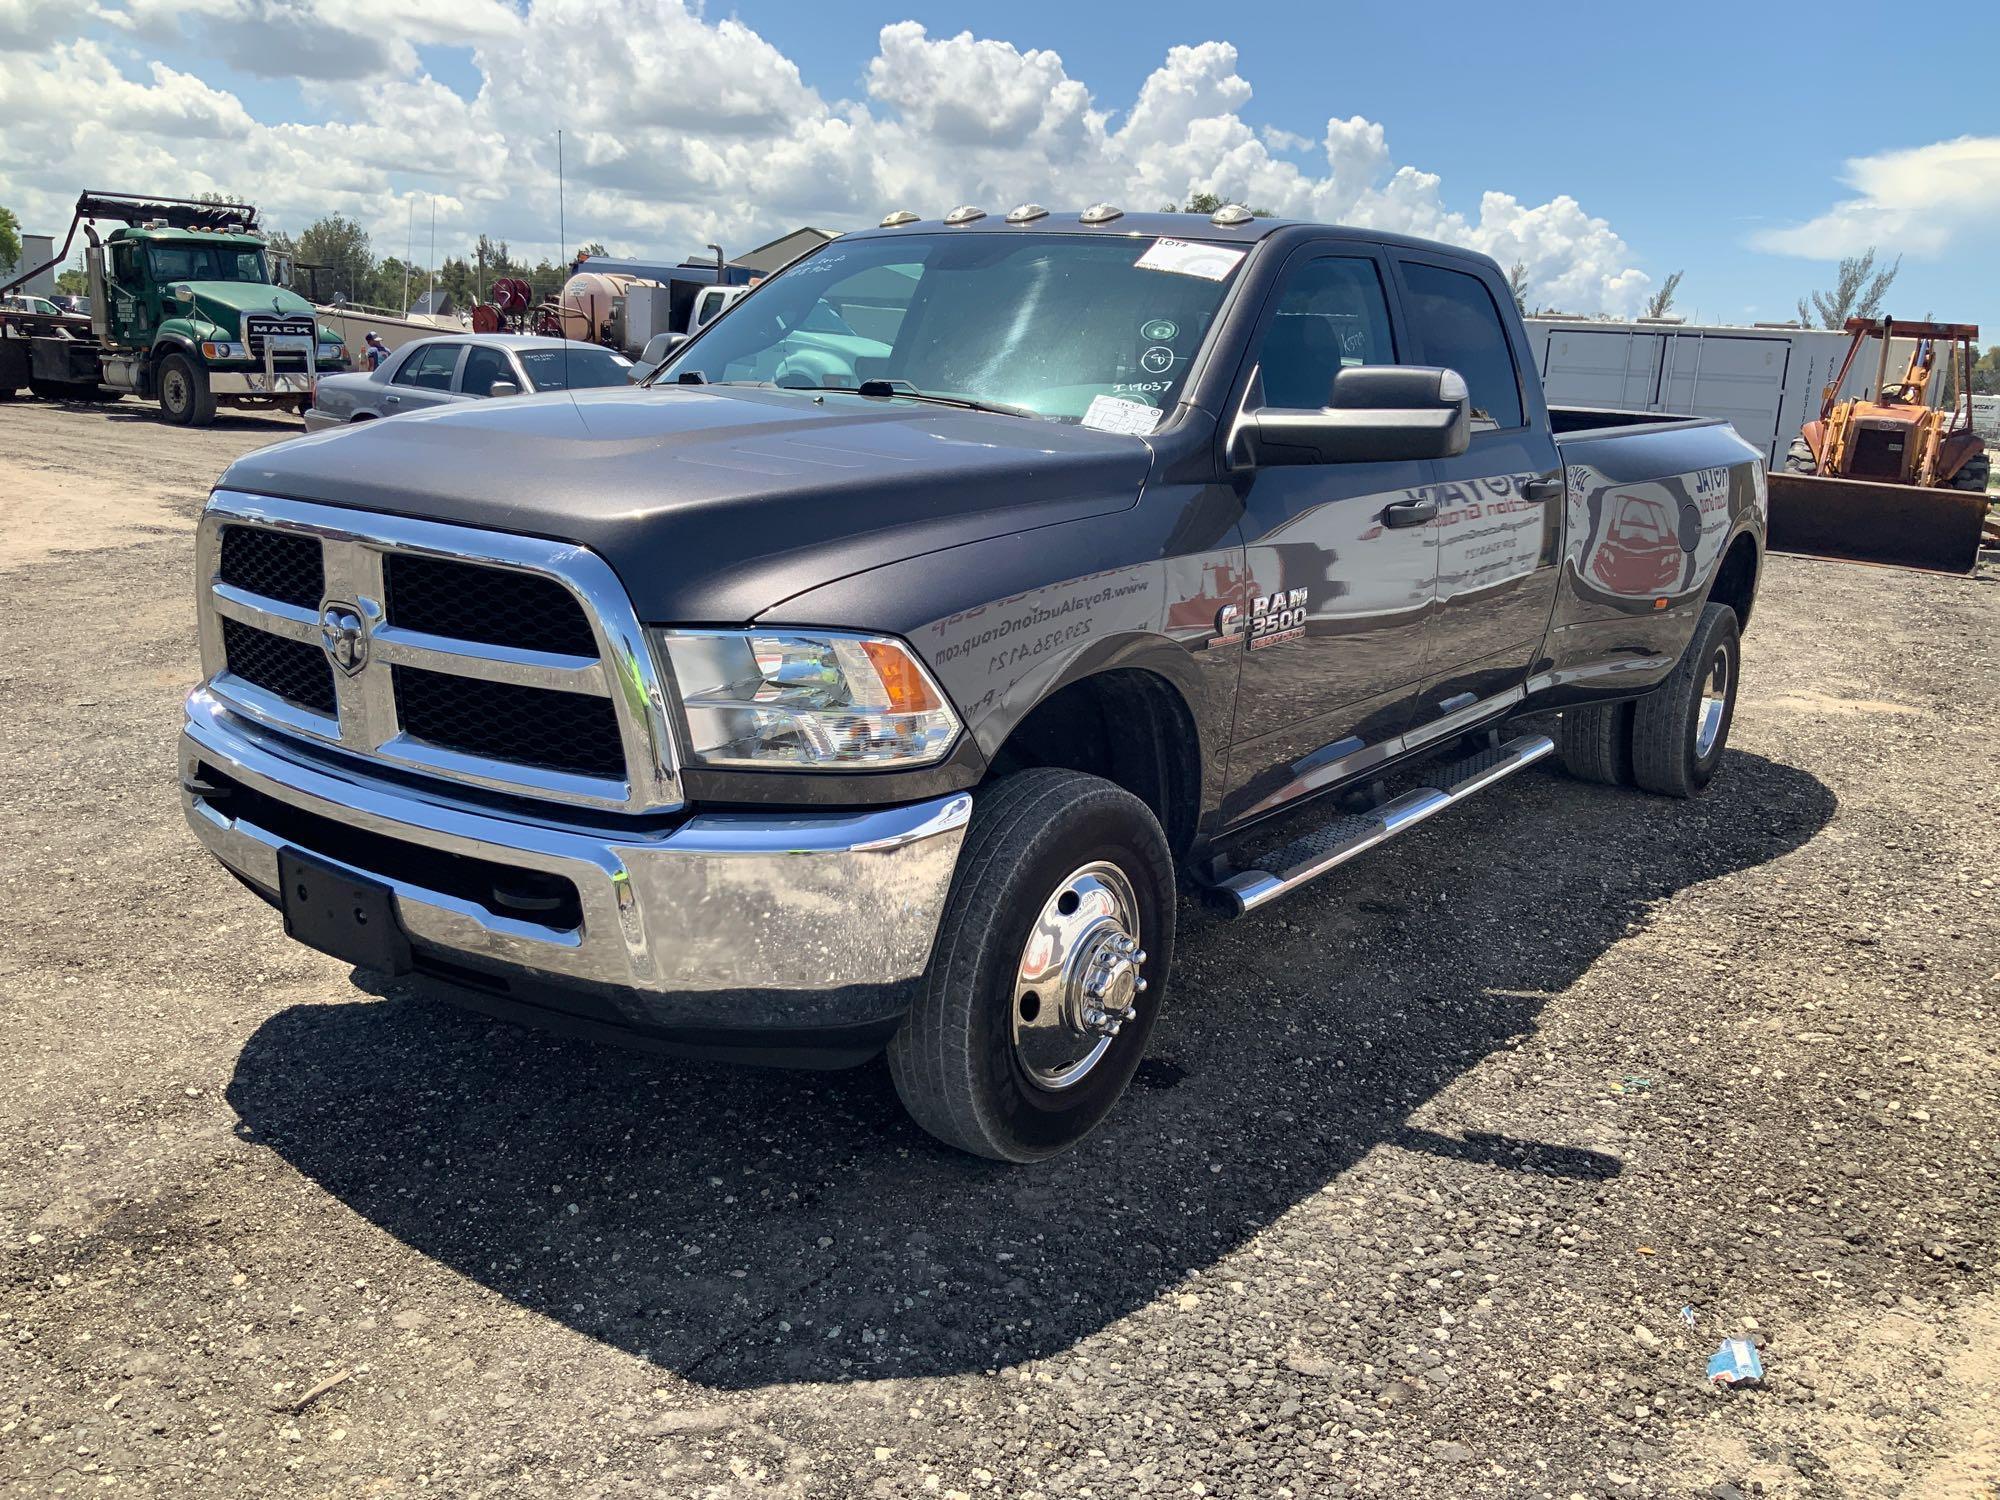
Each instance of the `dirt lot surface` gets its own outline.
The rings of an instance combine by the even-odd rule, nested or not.
[[[1681,805],[1532,773],[1246,925],[1188,914],[1171,1001],[1138,1089],[1085,1148],[1049,1167],[1013,1171],[946,1153],[902,1120],[883,1070],[792,1076],[635,1057],[497,1024],[300,949],[185,834],[170,765],[180,692],[194,679],[188,536],[206,485],[230,458],[297,427],[248,417],[187,433],[127,410],[0,406],[0,890],[8,915],[0,962],[1,1489],[20,1496],[1076,1496],[1993,1495],[2000,1492],[2000,955],[1992,749],[2000,735],[2000,586],[1773,558],[1752,632],[1729,762],[1708,797]],[[1706,1360],[1728,1334],[1762,1341],[1762,1387],[1710,1387]]]

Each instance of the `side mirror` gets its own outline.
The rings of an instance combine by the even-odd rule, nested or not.
[[[1409,366],[1355,366],[1341,369],[1332,384],[1329,405],[1319,410],[1266,408],[1245,412],[1238,431],[1254,464],[1271,466],[1442,459],[1465,453],[1470,439],[1470,394],[1462,377],[1450,369]]]
[[[522,393],[520,386],[513,381],[502,379],[493,382],[487,393],[488,398],[495,399],[516,396]]]

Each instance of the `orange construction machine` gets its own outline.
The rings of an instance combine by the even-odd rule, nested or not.
[[[1970,392],[1978,329],[1976,325],[1852,318],[1844,325],[1852,340],[1837,377],[1824,389],[1820,419],[1806,424],[1787,456],[1786,471],[1770,475],[1770,546],[1776,550],[1962,572],[1975,565],[1986,515],[1990,456],[1972,426]],[[1866,340],[1880,340],[1874,399],[1839,399],[1839,394]],[[1955,390],[1949,406],[1932,403],[1930,385],[1940,368],[1953,370]],[[1890,380],[1891,347],[1895,339],[1915,340],[1902,378]]]

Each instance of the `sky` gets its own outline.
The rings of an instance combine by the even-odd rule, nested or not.
[[[2000,5],[1958,6],[1946,26],[1885,26],[1861,4],[1683,4],[1643,25],[1605,4],[1225,5],[1159,0],[1137,7],[1021,0],[978,6],[848,0],[692,5],[676,0],[0,0],[0,198],[31,232],[62,232],[80,189],[242,195],[284,229],[333,211],[361,221],[381,254],[403,253],[410,223],[425,261],[435,211],[438,255],[463,253],[482,231],[534,257],[597,239],[617,253],[678,259],[716,241],[735,254],[803,222],[841,231],[905,207],[931,217],[955,204],[1152,207],[1206,189],[1290,216],[1386,228],[1471,245],[1527,270],[1534,305],[1630,315],[1671,271],[1685,271],[1674,312],[1710,323],[1786,319],[1803,292],[1831,284],[1838,258],[1873,247],[1902,266],[1887,312],[1977,322],[2000,340]],[[556,131],[563,131],[563,193],[557,194]]]

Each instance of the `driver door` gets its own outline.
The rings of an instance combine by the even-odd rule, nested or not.
[[[1435,528],[1422,523],[1432,471],[1424,460],[1253,467],[1231,454],[1243,500],[1249,606],[1225,813],[1232,820],[1251,816],[1385,756],[1408,725],[1424,671],[1427,623],[1438,579]],[[1343,366],[1406,363],[1384,264],[1373,254],[1344,246],[1303,248],[1288,262],[1252,345],[1256,353],[1241,394],[1242,408],[1323,408]]]

